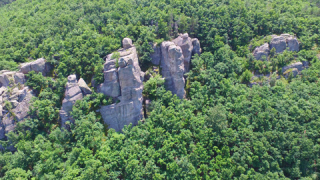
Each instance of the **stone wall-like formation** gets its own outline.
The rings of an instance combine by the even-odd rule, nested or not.
[[[139,65],[137,53],[136,48],[132,44],[132,40],[126,37],[123,41],[123,48],[117,51],[119,57],[114,58],[115,55],[111,54],[107,55],[106,61],[104,65],[104,83],[98,86],[98,91],[108,96],[112,97],[121,102],[110,105],[101,107],[100,112],[105,123],[107,124],[109,128],[113,128],[117,131],[121,131],[124,125],[128,125],[131,123],[135,126],[143,117],[143,110],[142,103],[143,99],[142,95],[143,87],[143,80],[144,74],[141,70]]]
[[[177,95],[180,99],[185,97],[185,89],[184,91],[185,83],[184,74],[190,71],[191,59],[192,55],[201,53],[200,43],[197,38],[190,38],[186,32],[185,34],[181,34],[175,39],[171,41],[166,41],[161,43],[161,46],[153,45],[154,52],[151,56],[152,62],[155,65],[160,65],[163,78],[165,78],[165,85],[168,90],[172,91],[172,93]]]

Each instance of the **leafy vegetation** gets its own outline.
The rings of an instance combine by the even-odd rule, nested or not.
[[[190,179],[319,179],[320,163],[320,60],[316,57],[319,53],[320,17],[319,1],[295,0],[173,0],[95,0],[91,1],[75,0],[18,0],[0,7],[0,69],[16,69],[19,63],[42,57],[52,61],[56,66],[52,77],[47,77],[31,72],[26,83],[38,95],[33,100],[30,110],[31,118],[17,124],[16,130],[8,134],[8,141],[0,143],[4,146],[14,146],[17,150],[13,153],[4,149],[0,155],[0,178],[6,179]],[[193,57],[191,70],[187,75],[187,98],[182,100],[165,90],[164,81],[160,75],[153,75],[144,85],[143,95],[151,101],[147,114],[148,118],[144,119],[136,126],[127,125],[121,133],[105,127],[97,110],[99,106],[112,103],[112,99],[107,98],[101,94],[93,93],[74,105],[72,115],[75,121],[69,131],[60,128],[59,119],[59,112],[64,93],[67,75],[74,73],[89,83],[94,74],[94,80],[99,83],[103,81],[103,57],[120,48],[122,38],[131,37],[138,50],[141,67],[149,67],[151,49],[150,42],[159,42],[170,39],[187,31],[190,36],[199,38],[204,53]],[[256,61],[250,52],[255,47],[267,41],[270,34],[294,33],[301,43],[299,53],[285,52],[281,54],[270,53],[269,61]],[[303,70],[301,75],[287,79],[277,78],[275,74],[271,75],[270,82],[263,82],[261,86],[247,87],[252,75],[251,70],[266,74],[276,71],[292,61],[310,61],[310,69]]]

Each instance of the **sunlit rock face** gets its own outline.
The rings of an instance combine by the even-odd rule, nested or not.
[[[136,125],[143,117],[143,110],[142,103],[143,99],[142,95],[143,87],[143,78],[144,74],[141,70],[139,64],[136,48],[132,43],[132,40],[126,37],[123,41],[123,48],[117,51],[118,55],[111,54],[107,56],[106,61],[104,65],[104,83],[98,86],[98,91],[108,96],[112,97],[120,102],[106,106],[101,106],[100,112],[104,121],[108,126],[109,128],[113,128],[117,131],[121,131],[124,126],[131,124]]]
[[[160,46],[157,46],[155,43],[153,46],[154,53],[151,54],[152,63],[155,65],[160,65],[161,69],[161,74],[165,79],[165,85],[168,90],[172,91],[172,93],[177,95],[180,99],[185,97],[185,89],[184,91],[185,83],[184,74],[189,72],[191,64],[191,59],[193,55],[201,53],[200,43],[197,38],[190,38],[186,32],[185,34],[180,34],[177,38],[172,40],[173,41],[168,41],[162,42]]]

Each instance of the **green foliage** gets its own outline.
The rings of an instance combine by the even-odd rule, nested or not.
[[[38,95],[33,100],[30,107],[30,118],[16,124],[15,131],[7,134],[7,140],[0,143],[17,149],[12,153],[5,149],[0,154],[0,177],[4,179],[262,179],[319,179],[320,155],[320,110],[319,106],[320,96],[320,62],[317,57],[319,44],[319,2],[308,0],[275,0],[271,1],[255,0],[204,0],[200,1],[192,0],[181,1],[153,0],[109,0],[77,1],[71,0],[37,1],[21,0],[0,7],[0,69],[17,69],[19,63],[42,57],[57,62],[53,78],[30,72],[26,84]],[[187,75],[187,99],[182,100],[165,90],[164,81],[160,75],[154,75],[144,83],[143,95],[152,101],[146,117],[135,126],[125,126],[122,132],[116,132],[105,125],[99,112],[100,106],[114,104],[116,100],[95,92],[76,102],[71,113],[74,121],[69,131],[60,128],[59,119],[59,112],[64,94],[67,75],[74,73],[89,82],[94,74],[95,83],[103,83],[103,57],[120,48],[121,40],[125,37],[130,37],[137,48],[142,69],[148,69],[150,65],[151,43],[175,38],[177,34],[186,32],[200,40],[203,53],[193,57],[190,71]],[[270,41],[271,34],[294,33],[299,39],[301,52],[286,52],[276,55],[273,48],[265,61],[256,61],[250,52],[257,46]],[[312,64],[293,80],[278,79],[275,72],[263,86],[247,87],[244,83],[248,83],[254,70],[267,74],[277,71],[281,73],[281,67],[295,61],[308,61]],[[115,52],[112,59],[118,59],[121,55]]]

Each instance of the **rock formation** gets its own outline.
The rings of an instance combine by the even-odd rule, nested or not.
[[[25,80],[25,75],[19,72],[7,71],[0,71],[0,140],[6,140],[6,134],[14,130],[17,123],[24,120],[28,116],[30,99],[34,96],[33,92],[29,88],[24,86]]]
[[[26,74],[30,72],[31,71],[35,71],[37,73],[41,72],[44,75],[42,76],[47,76],[53,68],[53,66],[48,62],[45,59],[41,58],[32,62],[24,63],[20,65],[20,72],[23,72],[21,73]]]
[[[275,47],[276,53],[281,53],[285,50],[287,49],[290,51],[294,51],[298,52],[299,50],[299,43],[296,37],[293,36],[288,34],[281,34],[280,36],[274,35],[272,35],[272,39],[271,39],[270,43],[266,43],[261,46],[255,48],[255,49],[253,52],[254,57],[258,60],[262,60],[263,55],[264,56],[268,57],[269,54],[271,49]]]
[[[143,82],[143,78],[144,74],[141,70],[139,64],[136,49],[132,44],[132,40],[126,37],[123,41],[123,49],[118,50],[118,52],[111,54],[107,56],[106,61],[104,65],[104,82],[99,86],[98,91],[114,98],[121,102],[110,105],[101,107],[100,111],[103,119],[106,124],[117,131],[121,131],[124,126],[130,124],[136,125],[143,116],[142,100]]]
[[[184,98],[185,94],[184,85],[185,87],[185,81],[184,76],[185,68],[184,70],[185,65],[185,61],[184,57],[182,53],[182,49],[174,43],[170,42],[166,41],[168,42],[163,42],[161,45],[162,57],[161,61],[162,75],[164,79],[165,77],[165,86],[168,90],[172,91],[172,93],[177,95],[180,98]]]
[[[61,109],[59,113],[60,115],[61,121],[61,125],[64,129],[65,128],[69,129],[69,126],[65,123],[69,121],[69,122],[74,123],[74,121],[70,114],[71,111],[73,106],[77,100],[81,100],[84,96],[84,95],[89,94],[87,88],[82,88],[84,87],[82,86],[87,87],[87,84],[82,80],[80,78],[79,82],[81,80],[80,85],[78,83],[76,77],[76,75],[69,75],[68,77],[68,81],[66,85],[65,96],[63,100]],[[86,93],[83,93],[82,89],[86,89],[84,92]]]
[[[160,65],[162,70],[161,73],[165,80],[166,89],[171,90],[173,94],[177,94],[178,97],[182,98],[186,95],[184,89],[185,83],[184,74],[189,72],[190,68],[191,60],[192,55],[201,53],[200,43],[198,39],[194,38],[190,38],[186,32],[185,34],[180,34],[175,40],[162,42],[160,47],[156,45],[153,45],[154,53],[151,54],[152,63],[155,65]]]
[[[256,48],[255,49],[253,52],[254,57],[258,60],[262,60],[262,58],[264,55],[266,59],[265,59],[266,61],[268,57],[270,52],[269,45],[270,44],[267,43],[263,44],[263,45]]]

